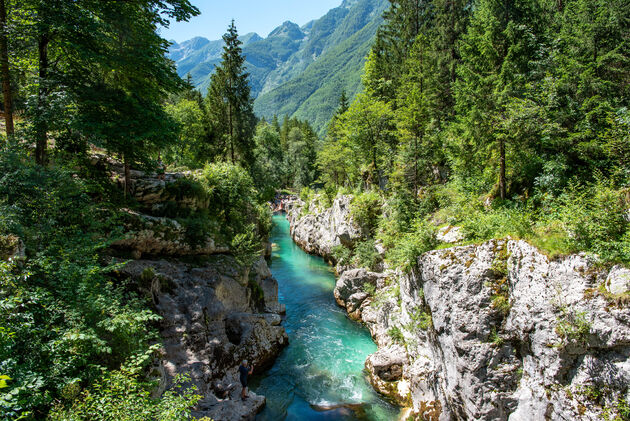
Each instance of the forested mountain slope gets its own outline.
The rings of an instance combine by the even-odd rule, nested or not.
[[[324,16],[301,27],[291,22],[285,22],[263,39],[256,34],[247,34],[241,38],[253,95],[256,99],[255,110],[257,115],[269,118],[275,114],[294,116],[313,122],[316,130],[321,131],[334,112],[340,92],[345,89],[351,96],[358,90],[364,60],[382,19],[382,14],[389,4],[386,0],[344,0],[340,7],[332,9]],[[183,77],[190,73],[197,88],[205,95],[214,67],[220,60],[222,40],[212,41],[198,37],[180,44],[174,43],[169,50],[169,57],[176,62],[179,74]]]

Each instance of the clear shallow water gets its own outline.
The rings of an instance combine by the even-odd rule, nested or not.
[[[253,377],[250,389],[267,397],[266,409],[257,417],[257,421],[304,420],[397,420],[399,410],[386,402],[370,387],[363,371],[365,358],[377,350],[367,329],[347,318],[345,311],[336,305],[333,294],[336,279],[331,268],[320,258],[309,255],[301,250],[291,239],[289,233],[289,223],[283,215],[275,215],[271,241],[274,247],[270,268],[279,285],[279,300],[286,305],[287,312],[286,319],[283,323],[289,336],[290,344],[277,359],[273,367],[265,375]],[[322,410],[317,407],[336,408],[331,410]]]

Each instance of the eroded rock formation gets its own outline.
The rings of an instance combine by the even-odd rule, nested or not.
[[[333,202],[332,207],[313,213],[303,214],[305,203],[299,199],[288,202],[285,207],[291,227],[291,235],[295,242],[308,253],[320,255],[327,259],[331,259],[333,247],[340,245],[352,247],[356,240],[361,237],[361,232],[357,226],[351,222],[350,211],[351,196],[339,196]]]
[[[139,171],[132,171],[132,193],[140,206],[140,211],[127,211],[124,223],[125,233],[123,238],[112,245],[112,250],[124,256],[131,255],[134,260],[127,262],[120,271],[121,275],[131,279],[152,300],[156,312],[161,316],[160,333],[163,346],[153,374],[160,379],[160,387],[154,392],[157,396],[172,386],[177,375],[186,374],[203,398],[193,412],[194,417],[209,417],[215,420],[252,420],[265,404],[265,398],[250,391],[248,400],[243,401],[240,397],[241,388],[237,371],[242,360],[247,359],[259,372],[272,364],[278,354],[288,343],[288,337],[281,323],[284,306],[278,303],[278,285],[262,257],[246,268],[231,255],[229,247],[217,244],[212,237],[199,235],[173,218],[163,217],[165,205],[192,210],[201,209],[208,206],[203,194],[179,189],[186,185],[185,174],[167,174],[164,181]],[[111,170],[113,179],[119,179],[122,166],[110,160],[100,164]]]
[[[244,401],[240,399],[240,386],[237,369],[242,359],[247,359],[259,371],[269,366],[288,342],[288,337],[280,322],[282,309],[277,301],[277,283],[271,276],[263,259],[257,262],[250,271],[246,271],[231,256],[213,256],[206,259],[203,264],[193,265],[175,261],[157,260],[135,260],[124,266],[123,273],[137,280],[150,293],[156,309],[161,316],[160,329],[163,348],[157,371],[160,375],[161,390],[170,387],[177,374],[188,374],[203,399],[193,413],[199,417],[207,416],[215,420],[252,420],[265,404],[265,398],[250,391],[250,398]],[[264,286],[261,297],[250,287],[253,283]]]
[[[603,269],[584,254],[552,260],[526,242],[506,239],[490,241],[480,245],[463,246],[433,251],[418,257],[416,267],[409,275],[395,269],[376,274],[361,268],[343,271],[335,289],[335,299],[354,318],[366,324],[379,348],[366,362],[372,385],[380,392],[413,409],[418,419],[435,420],[477,419],[482,420],[598,420],[627,414],[628,390],[630,383],[630,313],[629,305],[630,271],[624,268]],[[317,243],[304,248],[319,252],[337,230],[327,217],[310,216],[292,221],[299,245],[314,239]],[[332,234],[315,234],[328,228]]]

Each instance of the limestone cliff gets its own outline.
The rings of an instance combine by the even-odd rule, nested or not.
[[[309,206],[317,211],[310,213],[304,209],[306,205],[301,199],[295,199],[287,203],[286,207],[287,215],[291,228],[291,235],[295,242],[308,253],[320,255],[327,259],[331,259],[333,247],[340,245],[351,247],[357,239],[361,238],[361,232],[356,225],[351,222],[350,211],[351,196],[338,196],[330,208],[318,210],[316,206]]]
[[[592,420],[628,416],[628,387],[630,381],[630,311],[627,301],[630,284],[630,271],[620,267],[601,269],[586,255],[578,255],[552,260],[524,241],[505,239],[429,252],[418,257],[415,269],[409,275],[395,269],[377,273],[361,269],[345,270],[337,282],[335,298],[353,318],[365,322],[379,348],[366,362],[372,384],[379,391],[411,409],[418,419],[437,420],[475,419],[486,420]],[[302,242],[311,238],[321,242],[307,246],[312,250],[322,250],[321,239],[335,236],[338,224],[330,224],[330,209],[318,215],[291,220],[300,232],[315,233],[330,230],[328,235],[301,236]]]
[[[152,300],[155,311],[161,316],[160,329],[162,347],[153,375],[160,380],[158,395],[172,386],[176,375],[187,374],[203,398],[193,412],[196,417],[208,417],[215,420],[252,420],[265,404],[265,398],[250,391],[248,400],[241,400],[237,369],[243,359],[247,359],[258,372],[271,365],[280,352],[288,343],[288,337],[281,323],[284,308],[278,301],[278,286],[262,256],[250,266],[244,266],[231,255],[229,247],[217,244],[212,237],[195,238],[191,242],[191,233],[176,220],[163,216],[165,204],[193,209],[207,207],[203,196],[177,191],[186,174],[166,174],[165,180],[159,180],[151,174],[133,170],[131,193],[139,204],[138,210],[126,212],[124,237],[112,245],[112,251],[122,257],[132,256],[133,260],[127,262],[120,271],[120,276],[130,280]],[[120,178],[121,167],[114,162],[106,163],[114,179]]]

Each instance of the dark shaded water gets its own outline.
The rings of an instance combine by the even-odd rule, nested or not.
[[[297,420],[397,420],[399,410],[382,399],[370,386],[363,371],[365,358],[377,350],[366,328],[348,319],[344,310],[336,305],[333,294],[336,279],[330,267],[320,258],[309,255],[301,250],[291,239],[289,233],[289,223],[283,215],[275,215],[272,236],[274,247],[270,269],[278,281],[280,302],[285,304],[287,309],[286,319],[283,323],[289,336],[290,344],[281,354],[272,368],[265,375],[252,378],[251,389],[267,397],[267,407],[256,419],[262,421]]]

